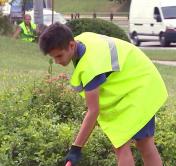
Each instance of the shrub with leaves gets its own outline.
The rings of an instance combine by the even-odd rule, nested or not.
[[[50,65],[48,71],[49,74],[43,80],[24,87],[20,86],[12,91],[7,90],[2,94],[0,94],[0,165],[7,166],[14,166],[18,165],[25,166],[60,166],[64,165],[64,157],[67,153],[74,139],[86,111],[86,107],[82,98],[71,89],[68,82],[68,78],[66,74],[62,73],[55,77],[52,74],[52,61],[50,61]],[[176,115],[174,110],[168,110],[167,106],[162,108],[157,116],[156,127],[156,143],[163,160],[163,164],[167,166],[174,165],[176,162],[176,147],[175,143],[176,139],[175,135],[176,123],[175,125]],[[111,143],[107,138],[98,125],[97,125],[87,143],[83,149],[83,157],[79,165],[90,166],[96,165],[99,166],[114,166],[116,162]],[[141,166],[142,162],[141,157],[137,150],[133,146],[133,150],[136,162],[136,166]]]
[[[1,13],[0,15],[0,35],[8,35],[12,34],[13,29],[13,25],[10,23],[8,16],[3,16]]]
[[[68,81],[66,76],[62,74],[58,76],[53,78],[48,78],[44,80],[44,81],[37,85],[34,85],[34,87],[31,91],[31,95],[29,107],[33,109],[38,110],[39,109],[42,113],[47,114],[47,109],[51,107],[54,118],[56,122],[63,122],[74,121],[79,122],[82,120],[82,116],[85,112],[86,110],[83,99],[71,89],[72,88],[68,85]]]
[[[67,25],[72,29],[74,36],[81,34],[83,32],[93,32],[109,36],[114,37],[118,37],[116,38],[122,39],[126,41],[129,41],[129,39],[124,30],[122,29],[118,26],[111,22],[107,21],[106,21],[102,19],[96,18],[98,19],[83,18],[79,18],[81,19],[75,19],[68,22]]]
[[[165,166],[171,166],[176,164],[176,131],[176,122],[175,124],[176,118],[176,100],[175,103],[173,110],[171,110],[167,109],[167,105],[161,109],[157,118],[157,122],[156,131],[157,129],[156,136],[156,141],[158,148],[159,151],[162,157],[163,162]]]
[[[83,99],[70,88],[67,76],[63,73],[62,73],[56,77],[51,77],[51,73],[40,82],[36,82],[32,85],[25,87],[21,87],[17,88],[13,91],[7,91],[3,94],[0,95],[0,165],[17,166],[15,165],[38,166],[40,165],[45,166],[51,165],[49,166],[63,165],[64,161],[64,157],[67,153],[73,141],[75,134],[80,126],[82,119],[86,109]],[[97,126],[88,143],[84,150],[84,156],[80,164],[89,165],[91,163],[101,165],[105,163],[110,166],[109,162],[113,164],[112,160],[113,154],[111,150],[111,145],[107,138]],[[52,69],[51,65],[49,71],[53,70]]]

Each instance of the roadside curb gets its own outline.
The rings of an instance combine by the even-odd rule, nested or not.
[[[152,62],[165,65],[171,66],[175,66],[176,68],[176,61],[164,61],[156,60],[152,60]]]

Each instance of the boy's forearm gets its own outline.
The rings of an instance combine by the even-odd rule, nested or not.
[[[74,145],[78,146],[83,147],[90,135],[95,126],[97,118],[99,114],[99,87],[97,87],[97,88],[90,91],[86,91],[85,93],[86,103],[88,110],[82,123],[80,130],[74,143]]]
[[[90,135],[95,126],[96,122],[99,112],[98,110],[93,110],[95,111],[89,110],[86,114],[85,118],[84,119],[79,132],[74,143],[74,145],[78,146],[83,147]]]

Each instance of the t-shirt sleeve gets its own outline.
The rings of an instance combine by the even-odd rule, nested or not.
[[[104,82],[105,82],[106,78],[106,74],[101,74],[97,76],[87,84],[84,88],[85,91],[89,91],[95,89],[96,88]]]

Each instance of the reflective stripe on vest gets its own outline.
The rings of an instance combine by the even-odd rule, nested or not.
[[[105,39],[108,43],[110,51],[111,58],[112,70],[115,71],[120,68],[119,67],[117,52],[117,48],[115,43],[112,38],[108,37],[104,35],[100,35],[101,37]]]

